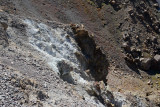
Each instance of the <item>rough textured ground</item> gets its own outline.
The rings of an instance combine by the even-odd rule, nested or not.
[[[8,46],[1,49],[0,61],[1,67],[1,81],[0,106],[8,106],[12,107],[17,106],[43,106],[47,107],[51,106],[87,106],[85,105],[92,106],[104,106],[97,100],[96,104],[93,96],[93,100],[90,95],[86,91],[87,83],[85,86],[70,84],[62,80],[56,71],[54,63],[55,59],[51,59],[53,67],[47,63],[50,63],[46,56],[46,54],[36,49],[33,44],[30,40],[29,34],[32,32],[35,34],[36,29],[31,29],[34,30],[26,33],[27,29],[26,26],[30,27],[24,23],[23,20],[25,21],[25,18],[21,18],[18,16],[9,16],[1,12],[1,18],[5,17],[4,21],[9,20],[7,23],[8,27],[5,32],[8,34],[6,38],[8,38]],[[39,31],[39,37],[41,34],[45,35],[45,29],[40,28],[43,29]],[[66,27],[61,24],[61,27],[56,27],[60,25],[53,22],[52,24],[57,28]],[[64,66],[57,69],[66,69],[66,72],[69,72],[68,68]],[[74,80],[75,84],[81,80]],[[45,38],[41,38],[44,40],[45,42]],[[2,44],[2,47],[6,45]],[[57,36],[59,34],[54,34]],[[77,77],[76,79],[81,79]],[[52,58],[51,56],[48,58]],[[61,31],[57,32],[60,33]],[[57,48],[55,44],[56,49]],[[65,34],[60,34],[63,35]],[[48,46],[43,46],[46,47]],[[49,51],[44,51],[47,52]],[[75,76],[70,76],[73,77]]]
[[[138,106],[143,107],[147,106],[152,107],[160,105],[160,85],[159,70],[156,69],[160,66],[156,63],[157,67],[151,66],[156,62],[152,62],[153,64],[149,64],[144,67],[140,58],[154,58],[154,56],[160,54],[160,50],[159,45],[160,41],[159,36],[159,31],[160,21],[159,23],[160,14],[158,10],[158,5],[155,0],[134,0],[94,0],[20,0],[16,0],[12,1],[8,0],[0,0],[0,10],[2,14],[0,19],[1,23],[0,31],[1,31],[0,43],[1,53],[1,73],[2,79],[1,83],[3,92],[0,97],[2,103],[1,105],[9,106],[10,102],[12,107],[16,105],[12,104],[16,95],[12,96],[12,91],[15,95],[17,89],[22,89],[16,98],[17,103],[28,104],[29,101],[30,106],[34,106],[36,104],[45,106],[45,101],[40,101],[47,99],[47,95],[41,93],[46,93],[53,88],[53,91],[58,91],[56,96],[65,94],[66,99],[57,98],[58,101],[51,101],[53,105],[58,102],[58,105],[65,104],[68,106],[72,105],[73,106],[86,106],[84,105],[97,106],[84,101],[82,96],[80,101],[77,96],[72,94],[68,94],[68,90],[73,91],[72,85],[65,83],[55,74],[52,75],[53,71],[46,66],[41,66],[47,63],[43,62],[35,50],[23,45],[21,47],[21,39],[27,40],[26,36],[18,36],[17,38],[13,38],[8,41],[8,34],[4,31],[7,27],[5,23],[9,24],[10,19],[8,20],[3,14],[19,15],[17,17],[23,16],[23,18],[32,18],[40,21],[37,22],[54,21],[69,24],[82,24],[91,33],[93,33],[96,44],[103,52],[106,56],[109,64],[108,73],[107,89],[113,92],[113,95],[120,101],[119,106],[122,106],[122,101],[125,106],[137,107]],[[13,21],[13,28],[19,29],[20,34],[16,32],[15,35],[25,35],[24,25],[22,25]],[[18,81],[22,81],[19,86],[14,86]],[[50,88],[46,89],[44,84],[49,84]],[[28,85],[24,92],[24,88],[23,84]],[[29,81],[33,78],[36,83]],[[40,94],[43,98],[36,97]],[[81,97],[82,88],[79,92]],[[21,99],[28,99],[28,101],[24,101]],[[6,100],[4,99],[11,99],[12,101]],[[130,103],[126,103],[127,105],[123,102],[132,102]],[[31,57],[29,53],[33,54]],[[12,42],[16,40],[16,43]],[[67,89],[64,87],[70,87]],[[24,93],[28,93],[25,96]],[[127,50],[129,46],[129,51]],[[29,97],[30,95],[34,96]]]

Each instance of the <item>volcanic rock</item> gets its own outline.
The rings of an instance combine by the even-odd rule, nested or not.
[[[152,68],[155,70],[160,70],[160,55],[155,55],[153,59],[153,61]]]
[[[145,70],[149,70],[151,66],[152,59],[150,58],[140,58],[140,65],[141,69]]]

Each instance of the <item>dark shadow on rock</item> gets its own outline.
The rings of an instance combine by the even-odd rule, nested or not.
[[[6,31],[8,27],[8,25],[6,23],[2,22],[0,22],[0,46],[3,47],[7,47],[9,44],[8,40],[8,36],[6,32]]]
[[[81,25],[81,27],[77,25],[71,25],[71,27],[75,35],[75,39],[77,42],[82,51],[82,52],[84,55],[86,59],[87,66],[87,69],[91,70],[90,71],[90,73],[95,80],[97,81],[101,81],[103,80],[105,84],[107,82],[106,77],[108,73],[108,65],[109,65],[107,60],[105,54],[103,54],[103,53],[99,47],[97,47],[97,46],[92,36],[92,35],[89,34],[88,31],[86,31]]]
[[[131,62],[126,60],[126,63],[129,68],[135,72],[140,75],[140,73],[137,66],[134,62]]]
[[[146,74],[153,75],[160,74],[160,69],[159,71],[157,70],[149,70],[144,72],[148,73]]]

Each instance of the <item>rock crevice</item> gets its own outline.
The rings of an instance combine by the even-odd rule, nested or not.
[[[72,25],[71,26],[71,27],[75,35],[75,40],[76,40],[78,44],[81,49],[81,50],[84,55],[87,62],[87,69],[89,69],[92,76],[96,81],[104,81],[105,83],[107,82],[106,77],[108,73],[108,65],[109,65],[107,60],[106,57],[101,50],[96,44],[93,38],[93,35],[89,34],[89,32],[82,27],[84,26]]]

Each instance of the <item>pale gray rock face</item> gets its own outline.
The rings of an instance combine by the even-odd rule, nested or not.
[[[53,28],[46,25],[46,24],[39,22],[41,23],[38,23],[34,21],[29,19],[25,19],[23,22],[27,25],[26,32],[27,30],[27,34],[29,41],[29,42],[33,47],[34,48],[41,53],[44,54],[44,60],[45,58],[48,64],[53,70],[61,75],[69,74],[74,79],[74,83],[75,81],[78,83],[87,84],[87,81],[80,77],[80,73],[83,73],[84,69],[85,71],[85,66],[80,65],[80,63],[77,58],[75,54],[76,53],[80,53],[82,57],[83,56],[78,46],[73,37],[73,33],[71,36],[68,32],[72,33],[71,32],[71,30],[63,25],[60,27]],[[62,72],[63,70],[63,74]]]
[[[156,60],[159,64],[160,62],[160,55],[156,55],[154,56],[154,60]]]

